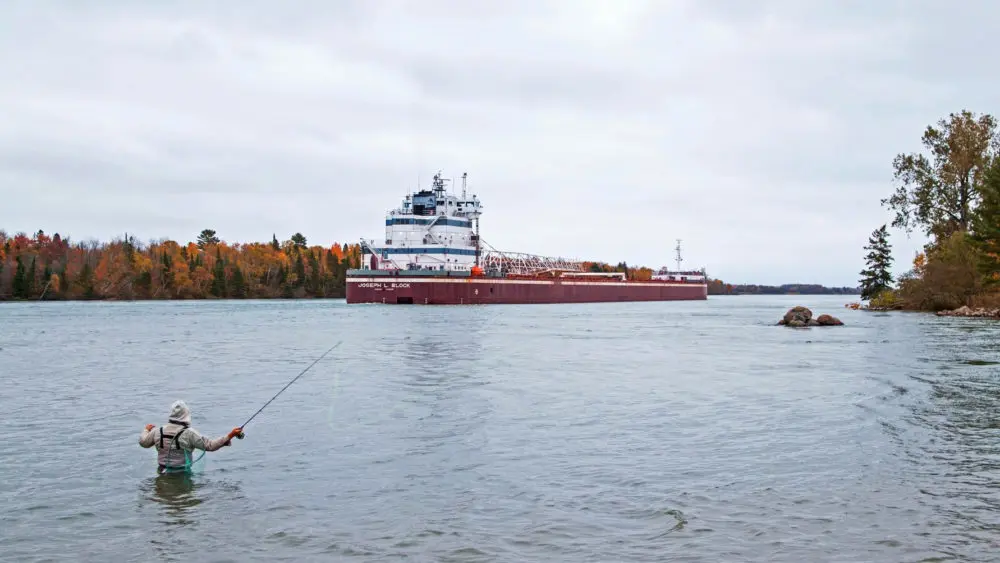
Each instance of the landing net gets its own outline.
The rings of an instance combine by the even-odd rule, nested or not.
[[[206,452],[203,450],[199,450],[195,457],[192,457],[192,452],[184,451],[185,461],[185,465],[178,467],[168,467],[163,470],[162,474],[175,474],[180,473],[195,474],[203,472],[206,464],[205,457]]]

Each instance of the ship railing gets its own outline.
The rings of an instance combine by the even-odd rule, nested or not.
[[[362,256],[361,264],[359,269],[364,270],[371,270],[369,259],[365,259],[366,254],[376,255],[380,266],[378,270],[389,269],[403,270],[399,264],[391,258],[383,258],[382,253],[377,250],[374,239],[364,239],[362,238],[359,245]],[[393,268],[381,268],[385,264],[391,264]]]
[[[555,270],[575,272],[582,272],[583,270],[581,262],[560,257],[549,257],[517,252],[502,252],[491,248],[483,256],[481,263],[485,270],[495,270],[507,274],[524,275],[535,274]]]

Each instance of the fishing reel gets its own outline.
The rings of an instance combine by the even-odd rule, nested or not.
[[[245,433],[241,431],[240,433],[235,436],[236,438],[241,440],[244,439],[245,435]]]

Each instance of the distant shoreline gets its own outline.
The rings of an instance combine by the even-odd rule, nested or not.
[[[278,296],[270,297],[262,296],[241,298],[229,297],[202,297],[180,298],[173,297],[161,298],[139,298],[131,299],[111,297],[107,298],[67,298],[45,299],[14,299],[0,298],[0,308],[5,304],[56,303],[123,303],[156,302],[192,303],[203,302],[209,303],[214,302],[284,301],[317,301],[346,300],[345,296],[314,296],[296,297]],[[708,298],[719,297],[763,297],[786,296],[835,296],[843,294],[825,293],[728,293],[726,294],[710,294]]]
[[[345,300],[346,296],[312,296],[298,297],[276,296],[272,297],[262,296],[240,298],[234,297],[193,297],[135,298],[131,299],[114,297],[100,298],[67,298],[45,299],[13,299],[0,297],[0,305],[18,303],[65,303],[88,302],[217,302],[264,301],[316,301]]]

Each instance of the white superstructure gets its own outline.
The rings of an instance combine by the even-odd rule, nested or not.
[[[407,195],[400,206],[387,213],[384,243],[379,244],[374,241],[362,241],[362,268],[381,270],[412,270],[469,271],[478,263],[480,247],[478,236],[478,219],[481,214],[482,206],[476,195],[468,197],[466,184],[467,174],[463,174],[461,197],[445,191],[445,180],[439,172],[434,176],[432,190],[423,190]]]
[[[478,266],[478,275],[496,276],[541,274],[563,272],[582,273],[584,269],[582,261],[558,257],[549,257],[523,253],[498,251],[480,239],[478,221],[483,209],[477,195],[467,196],[467,173],[462,175],[461,196],[446,192],[444,179],[439,171],[433,178],[431,190],[420,190],[405,196],[400,206],[389,211],[385,218],[385,237],[383,242],[361,239],[361,264],[359,270],[405,271],[409,272],[420,271],[427,275],[431,272],[462,272],[467,276]],[[663,268],[651,277],[659,281],[705,281],[705,271],[680,271],[680,241],[678,241],[677,253],[678,269],[674,271]],[[584,272],[587,277],[627,277],[622,273]]]

